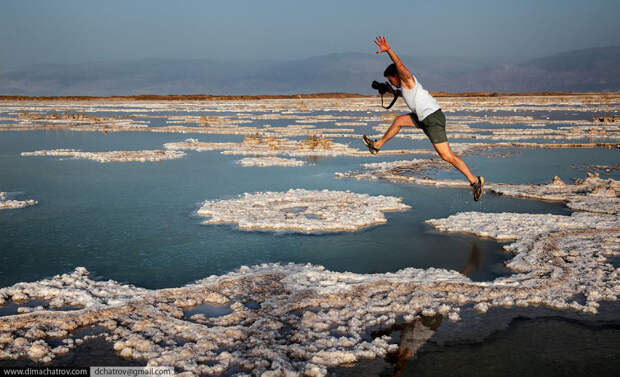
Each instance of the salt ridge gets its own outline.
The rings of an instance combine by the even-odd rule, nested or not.
[[[86,152],[82,152],[74,149],[55,149],[53,150],[39,150],[31,152],[22,152],[20,156],[51,156],[72,157],[78,159],[90,159],[101,163],[116,162],[152,162],[175,159],[185,156],[185,152],[179,151],[147,150],[129,151]]]
[[[292,189],[285,192],[263,192],[251,194],[247,193],[242,195],[235,199],[223,200],[205,201],[197,213],[201,216],[210,217],[204,224],[235,223],[241,230],[290,231],[306,233],[325,232],[355,231],[368,226],[383,224],[387,222],[383,212],[392,211],[402,211],[411,207],[402,203],[400,198],[380,195],[374,196],[341,191]]]
[[[27,200],[23,201],[17,200],[9,200],[7,196],[9,194],[6,192],[0,192],[0,210],[7,209],[17,209],[35,205],[39,202],[35,200]]]
[[[257,166],[261,167],[276,166],[283,166],[287,167],[294,166],[301,166],[305,165],[305,162],[300,160],[294,159],[283,158],[273,157],[258,157],[256,158],[243,158],[237,162],[243,166]]]

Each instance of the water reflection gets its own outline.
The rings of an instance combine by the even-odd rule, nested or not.
[[[441,324],[444,316],[437,314],[434,316],[425,316],[419,317],[411,323],[400,324],[396,325],[389,329],[373,333],[373,337],[393,333],[400,333],[400,338],[398,351],[387,354],[385,360],[394,366],[394,371],[392,376],[396,377],[401,376],[408,362],[416,353],[435,333]]]
[[[401,376],[408,362],[414,357],[416,353],[435,333],[441,324],[443,319],[443,315],[437,314],[434,316],[423,316],[416,318],[413,322],[395,325],[392,328],[381,331],[375,332],[371,335],[375,337],[387,334],[391,334],[400,333],[400,338],[398,351],[388,354],[385,359],[388,363],[394,365],[393,377],[397,377]],[[481,251],[478,242],[473,243],[465,266],[459,271],[464,275],[469,276],[480,268],[481,262]]]
[[[313,155],[309,155],[311,156],[305,156],[304,158],[307,164],[311,165],[315,165],[317,164],[319,160],[321,160],[325,159],[325,157]]]
[[[479,269],[481,262],[481,254],[479,246],[477,241],[472,244],[471,251],[465,266],[459,271],[464,275],[470,277],[473,272]]]

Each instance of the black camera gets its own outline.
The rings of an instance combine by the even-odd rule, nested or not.
[[[389,92],[392,92],[392,90],[390,86],[387,82],[381,83],[375,80],[375,81],[372,82],[371,87],[376,90],[382,95]]]
[[[393,90],[388,82],[381,83],[376,80],[372,82],[371,87],[379,92],[381,96],[381,106],[386,109],[390,109],[394,104],[400,95],[400,90]],[[384,105],[383,99],[383,95],[388,92],[394,94],[394,98],[393,98],[391,103],[387,106]]]

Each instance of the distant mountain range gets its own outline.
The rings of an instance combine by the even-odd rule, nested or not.
[[[0,72],[0,95],[56,96],[61,95],[89,95],[93,96],[149,94],[205,94],[228,95],[313,93],[318,92],[349,92],[367,94],[373,93],[370,84],[372,80],[383,80],[382,73],[389,62],[386,56],[360,53],[339,53],[288,61],[223,61],[200,59],[187,60],[177,59],[146,59],[123,61],[96,62],[66,65],[50,64],[28,66]],[[563,91],[620,91],[620,46],[571,51],[533,60],[510,64],[458,57],[401,57],[428,90],[450,92],[483,91],[500,92]]]

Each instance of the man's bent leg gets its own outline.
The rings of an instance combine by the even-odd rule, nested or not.
[[[477,177],[473,175],[466,164],[461,158],[454,154],[451,150],[448,142],[444,142],[440,143],[434,144],[433,145],[435,149],[441,158],[445,161],[450,163],[464,175],[472,184],[477,182]]]
[[[379,150],[386,142],[392,138],[400,131],[401,127],[406,126],[415,126],[409,114],[399,116],[395,117],[390,127],[385,133],[379,140],[375,141],[374,146]]]

